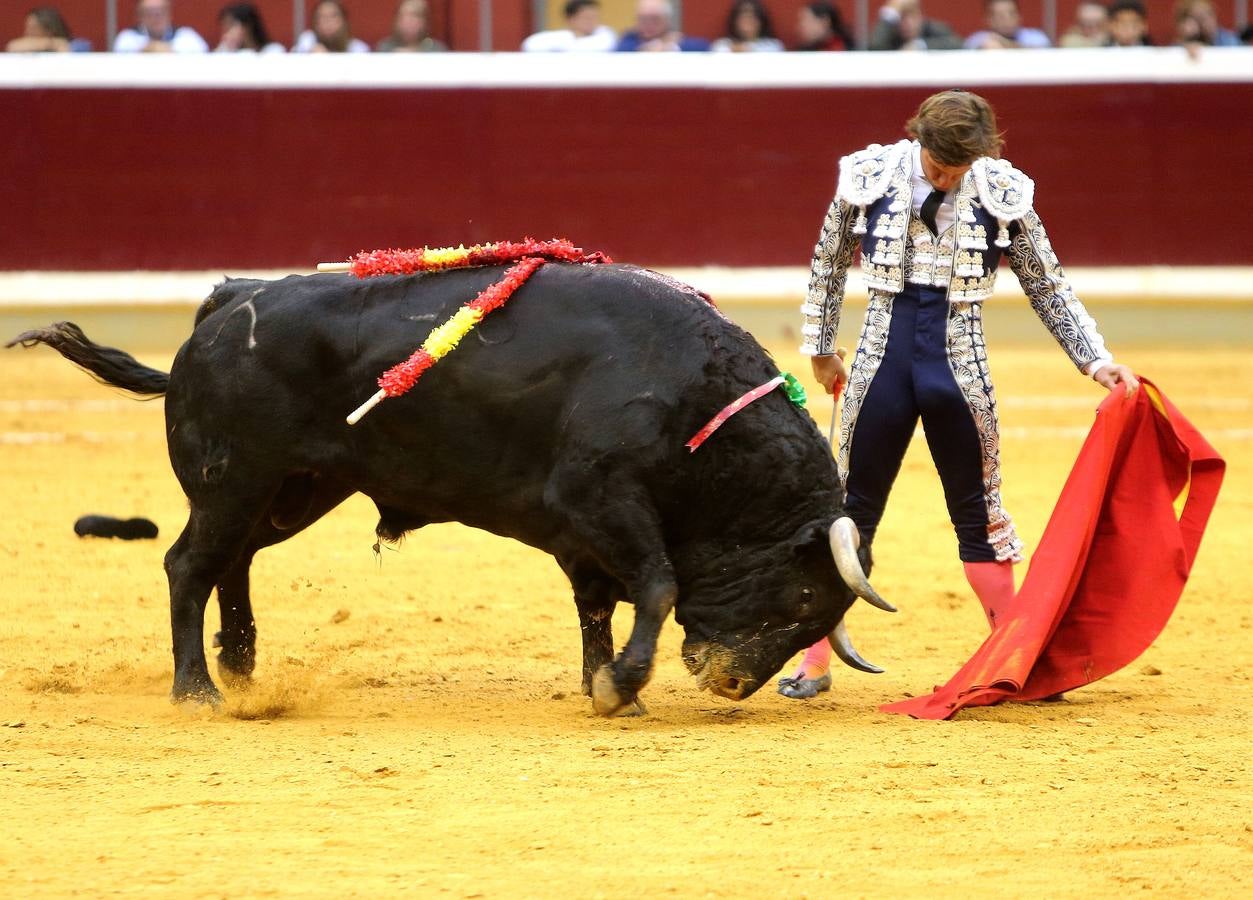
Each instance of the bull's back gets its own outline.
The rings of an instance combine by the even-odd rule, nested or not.
[[[293,466],[330,467],[375,484],[398,469],[442,472],[441,478],[500,470],[523,482],[547,470],[571,442],[590,453],[624,452],[656,443],[658,429],[673,427],[694,387],[708,378],[711,359],[722,353],[752,353],[755,345],[698,296],[634,267],[546,264],[503,306],[486,317],[403,396],[387,399],[354,427],[343,418],[377,390],[377,377],[415,351],[431,331],[504,274],[501,267],[362,279],[341,275],[292,277],[276,282],[230,282],[178,356],[172,375],[168,407],[183,420],[207,413],[239,439],[286,449]]]

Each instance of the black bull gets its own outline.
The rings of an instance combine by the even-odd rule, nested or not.
[[[430,330],[502,275],[499,267],[359,280],[347,275],[292,276],[276,282],[229,279],[205,300],[168,376],[119,351],[95,345],[69,322],[25,333],[9,344],[46,343],[108,383],[142,394],[165,395],[170,463],[191,504],[188,523],[165,557],[170,590],[175,700],[221,701],[202,650],[207,599],[216,586],[221,616],[219,672],[227,680],[248,677],[254,669],[256,629],[250,600],[249,568],[256,552],[297,534],[358,491],[379,507],[378,536],[389,541],[429,523],[455,521],[524,542],[554,555],[572,584],[583,636],[583,688],[599,713],[613,714],[633,707],[650,675],[659,631],[670,610],[685,631],[683,659],[702,687],[735,700],[750,696],[795,653],[830,632],[844,661],[867,668],[843,637],[842,618],[857,593],[877,601],[860,571],[870,562],[847,541],[839,572],[831,554],[843,500],[830,450],[810,418],[778,389],[740,411],[694,454],[683,443],[721,407],[778,373],[762,347],[691,290],[636,267],[549,263],[403,396],[386,400],[354,427],[344,417],[373,392],[377,375],[409,355]],[[636,607],[631,636],[615,660],[610,615],[619,600]]]

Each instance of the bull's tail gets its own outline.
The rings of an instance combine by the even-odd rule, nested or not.
[[[123,350],[98,345],[91,341],[75,323],[59,322],[46,327],[23,332],[5,345],[7,349],[19,344],[25,347],[46,344],[102,382],[143,396],[159,396],[166,393],[169,382],[169,374],[143,365]]]

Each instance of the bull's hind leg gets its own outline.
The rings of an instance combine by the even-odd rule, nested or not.
[[[218,582],[217,586],[221,625],[221,630],[216,634],[214,644],[218,648],[218,674],[228,686],[247,681],[255,668],[256,654],[256,625],[251,603],[249,575],[253,552],[245,552]]]
[[[271,503],[268,512],[255,527],[243,551],[217,583],[221,628],[215,639],[215,645],[221,648],[217,658],[219,676],[228,684],[248,681],[255,667],[257,628],[251,602],[249,573],[252,561],[257,551],[288,539],[311,525],[350,496],[353,491],[342,483],[311,474],[289,476]]]
[[[239,560],[260,515],[268,505],[271,495],[247,497],[233,496],[223,487],[207,500],[193,499],[188,524],[165,556],[165,568],[169,579],[172,639],[175,672],[171,696],[174,701],[191,700],[216,704],[221,702],[222,696],[209,676],[203,646],[204,613],[212,588],[222,581]]]

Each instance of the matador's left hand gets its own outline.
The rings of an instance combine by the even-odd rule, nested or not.
[[[1124,386],[1125,396],[1131,397],[1139,387],[1139,382],[1130,368],[1119,364],[1108,364],[1098,369],[1092,376],[1095,381],[1112,391],[1120,384]]]

